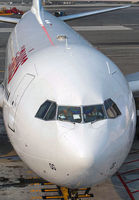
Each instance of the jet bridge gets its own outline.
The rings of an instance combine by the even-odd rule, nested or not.
[[[137,73],[129,74],[127,75],[126,78],[133,93],[135,99],[137,112],[137,116],[139,117],[139,72],[135,72]]]

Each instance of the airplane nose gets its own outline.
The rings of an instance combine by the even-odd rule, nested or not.
[[[116,126],[110,126],[111,124],[107,120],[103,120],[97,122],[93,124],[89,123],[85,124],[78,124],[62,123],[58,127],[58,138],[61,149],[62,155],[60,155],[61,160],[61,164],[59,166],[60,171],[63,175],[62,182],[68,187],[72,188],[76,188],[88,186],[89,187],[98,183],[115,173],[122,163],[125,158],[126,153],[125,150],[126,144],[126,140],[124,143],[123,140],[118,135],[119,130],[114,128]],[[119,148],[117,149],[118,144]]]
[[[84,144],[83,146],[81,145],[80,149],[76,147],[75,150],[74,154],[73,152],[72,160],[71,162],[73,167],[76,169],[77,166],[77,169],[83,170],[86,169],[84,170],[88,169],[93,166],[95,160],[95,156],[93,152],[93,149],[91,148],[87,145],[85,146]]]
[[[82,167],[88,168],[93,165],[94,162],[96,158],[94,150],[95,150],[93,144],[90,143],[90,141],[82,138],[77,138],[75,139],[74,140],[74,152],[75,159],[77,159],[78,164]],[[73,147],[72,143],[73,144],[71,141],[71,147],[72,145]]]
[[[98,151],[107,138],[105,137],[106,138],[102,140],[103,136],[105,135],[103,130],[105,125],[106,125],[105,122],[97,122],[97,126],[93,126],[92,124],[87,124],[81,125],[75,124],[75,125],[71,123],[71,124],[68,123],[61,126],[59,126],[59,142],[61,143],[61,147],[65,148],[64,149],[64,152],[68,154],[69,156],[72,155],[72,159],[75,159],[75,163],[79,158],[78,163],[79,164],[90,167],[96,158],[96,155],[98,155]],[[101,140],[100,138],[101,136]]]
[[[79,187],[90,186],[96,184],[101,181],[102,181],[107,177],[115,173],[125,158],[126,154],[125,149],[126,145],[126,141],[121,140],[121,137],[116,137],[119,132],[115,129],[108,129],[108,124],[106,120],[101,121],[103,122],[99,122],[92,124],[90,123],[82,125],[75,125],[67,128],[67,132],[64,128],[64,131],[59,133],[61,134],[60,141],[63,148],[63,161],[65,161],[64,166],[66,166],[66,170],[71,177],[68,178],[72,181],[70,187],[73,185],[74,188]],[[117,148],[118,144],[120,144],[118,150]],[[64,173],[65,169],[62,168]]]
[[[92,175],[95,177],[97,173],[97,169],[95,166],[96,160],[99,159],[100,149],[102,146],[102,140],[99,141],[99,131],[103,132],[102,131],[102,128],[104,128],[104,121],[102,125],[102,123],[95,129],[92,124],[89,124],[81,126],[81,124],[80,123],[80,128],[76,123],[75,125],[71,124],[71,127],[65,128],[66,126],[64,128],[62,127],[60,134],[60,138],[59,140],[63,148],[63,152],[66,152],[63,156],[63,161],[65,161],[64,165],[62,166],[68,166],[65,168],[69,169],[70,173],[74,174],[74,180],[76,175],[77,178],[83,175],[85,176],[89,175],[89,171],[91,170]],[[103,135],[101,132],[101,136]],[[64,157],[65,154],[65,159]]]

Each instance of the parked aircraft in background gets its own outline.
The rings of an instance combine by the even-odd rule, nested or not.
[[[17,24],[14,29],[9,38],[7,49],[5,77],[0,89],[0,104],[3,109],[3,116],[6,129],[11,142],[18,154],[25,163],[41,177],[58,185],[73,189],[76,188],[92,186],[104,180],[115,173],[124,161],[129,152],[134,138],[136,122],[136,112],[134,99],[132,93],[139,91],[139,73],[128,76],[129,84],[121,72],[111,60],[98,51],[64,22],[64,21],[91,15],[103,13],[129,7],[125,6],[59,17],[54,16],[44,10],[40,0],[34,0],[31,10],[25,13],[21,19],[0,17],[1,21],[13,23]]]

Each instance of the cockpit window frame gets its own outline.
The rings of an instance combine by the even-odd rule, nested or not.
[[[115,102],[116,101],[114,101],[110,98],[106,99],[103,103],[92,105],[77,105],[79,106],[73,105],[75,106],[67,105],[59,105],[54,101],[47,99],[44,103],[42,103],[37,112],[35,116],[37,118],[46,122],[47,121],[54,121],[69,122],[75,124],[75,123],[80,124],[92,123],[92,124],[98,121],[101,121],[107,119],[114,119],[118,117],[122,114],[119,108]],[[75,107],[80,108],[81,114],[81,122],[73,122],[69,120],[59,120],[58,117],[58,111],[59,107],[70,107],[68,108],[73,107],[73,108]],[[84,112],[83,108],[87,106],[88,107],[90,106],[91,108],[91,106],[95,108],[96,105],[96,107],[98,106],[102,106],[102,109],[104,114],[104,118],[100,119],[100,120],[98,119],[94,121],[90,121],[86,122],[84,118]],[[116,109],[116,115],[115,117],[111,117],[109,116],[106,108],[106,103],[110,100],[114,106],[117,106],[113,109]],[[42,105],[46,103],[45,102],[46,102],[49,101],[51,103],[43,118],[37,117],[37,113],[38,113]],[[54,119],[51,119],[45,120],[45,118],[47,115],[47,114],[51,108],[53,104],[53,102],[56,106],[55,115]]]
[[[56,119],[58,106],[57,103],[54,101],[48,99],[42,103],[37,112],[35,116],[35,118],[45,121],[45,122],[50,121],[55,121]],[[38,113],[42,105],[46,102],[48,101],[51,102],[51,103],[48,109],[43,118],[37,117],[37,113]],[[51,119],[45,120],[45,118],[53,103],[55,103],[56,105],[56,110],[54,119]]]
[[[57,108],[56,120],[62,122],[69,122],[75,124],[75,123],[79,124],[83,123],[83,119],[82,110],[82,106],[78,106],[74,105],[75,106],[71,105],[73,106],[69,105],[58,105]],[[61,107],[70,107],[68,108],[73,107],[75,107],[80,108],[81,114],[81,122],[74,122],[67,120],[59,120],[58,117],[58,108]]]
[[[100,104],[86,105],[81,106],[82,108],[82,117],[83,115],[82,119],[83,117],[83,122],[84,124],[89,123],[93,124],[93,123],[104,120],[108,119],[107,114],[105,108],[104,103],[100,103]],[[105,116],[107,117],[99,120],[87,122],[85,122],[84,117],[83,107],[87,107],[85,106],[89,107],[93,106],[95,108],[97,106],[102,106],[103,111],[104,115]]]
[[[105,100],[104,103],[104,108],[105,108],[108,119],[115,119],[120,116],[122,115],[122,114],[119,108],[115,102],[116,101],[114,101],[110,98],[109,98]],[[114,109],[115,113],[116,111],[116,115],[112,112],[114,111],[111,110],[111,111],[113,114],[114,115],[116,116],[113,116],[115,117],[110,117],[107,111],[106,106],[106,105],[108,101],[111,101],[113,107],[113,104],[115,108]]]

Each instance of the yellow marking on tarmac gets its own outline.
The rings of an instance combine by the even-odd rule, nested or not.
[[[27,173],[34,173],[30,170],[28,170]]]
[[[58,192],[59,190],[55,188],[51,189],[43,189],[43,192]],[[42,190],[38,189],[33,189],[29,192],[42,192]]]
[[[88,188],[80,188],[79,190],[83,191],[87,189]]]
[[[4,73],[5,71],[4,70],[0,70],[0,73]]]
[[[41,184],[39,183],[32,183],[29,185],[38,186]]]
[[[47,192],[58,192],[59,190],[55,188],[56,189],[45,189],[42,191]]]
[[[0,16],[6,16],[13,15],[13,13],[0,13]]]
[[[39,179],[41,177],[36,177],[38,176],[34,177],[31,178],[35,179]]]
[[[68,190],[68,188],[64,187],[60,187],[60,189],[63,195],[64,199],[64,200],[68,200],[69,195]]]
[[[86,194],[84,195],[78,195],[78,198],[81,198],[92,197],[92,195]]]
[[[64,198],[64,196],[46,196],[45,199],[59,199]]]
[[[27,180],[28,179],[39,179],[39,177],[36,177],[28,176]]]
[[[53,183],[47,182],[48,183],[43,183],[43,185],[53,185]]]
[[[58,192],[60,190],[62,194],[62,195],[45,196],[41,197],[42,196],[35,196],[31,198],[34,199],[60,199],[69,200],[69,193],[68,188],[64,187],[60,187],[60,189],[55,188],[43,189],[34,189],[30,190],[31,193],[40,192],[38,193],[43,192]],[[78,198],[89,198],[94,196],[91,194],[78,194]],[[49,182],[45,182],[47,183],[34,183],[30,185],[41,185],[39,184],[43,185],[41,184],[46,185],[55,185]],[[84,191],[88,188],[80,188],[79,191]]]
[[[0,156],[1,158],[4,157],[2,158],[13,156],[17,156],[17,154],[13,151],[9,152],[8,154],[4,154]]]
[[[34,190],[34,189],[29,192],[41,192],[41,190]]]

